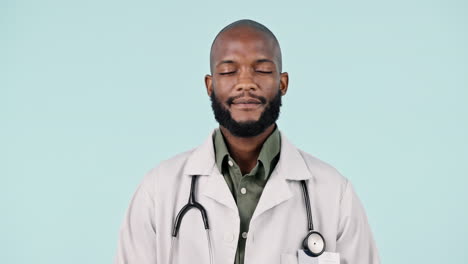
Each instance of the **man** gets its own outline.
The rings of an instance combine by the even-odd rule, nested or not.
[[[218,33],[211,47],[210,62],[211,75],[205,75],[206,90],[210,97],[215,118],[220,125],[201,146],[165,161],[148,173],[134,195],[121,230],[116,263],[146,264],[163,263],[269,264],[278,263],[320,263],[333,263],[356,264],[381,263],[364,210],[350,183],[331,166],[294,147],[278,129],[276,122],[279,116],[282,96],[286,94],[288,87],[288,73],[282,71],[281,51],[278,41],[271,31],[264,26],[252,20],[239,20],[227,26]],[[172,239],[177,215],[188,201],[200,203],[206,211],[206,218],[196,210],[188,210],[177,228],[176,238]],[[309,233],[316,231],[322,234],[313,236],[324,241],[303,244]],[[305,246],[314,247],[318,245],[326,252],[317,257]],[[208,222],[210,232],[205,232],[204,219]],[[305,199],[307,193],[311,200]]]

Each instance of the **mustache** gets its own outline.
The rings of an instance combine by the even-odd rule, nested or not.
[[[262,104],[266,104],[267,100],[265,97],[253,94],[249,92],[248,95],[248,97],[254,98],[260,101]],[[230,97],[226,100],[226,104],[229,105],[233,104],[234,100],[244,97],[244,94],[239,94],[239,95],[231,97]]]

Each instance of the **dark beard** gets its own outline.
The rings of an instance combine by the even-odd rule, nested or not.
[[[262,113],[258,121],[254,121],[238,122],[233,119],[229,111],[218,100],[213,90],[211,97],[211,104],[216,121],[222,126],[226,128],[232,135],[239,137],[253,137],[258,135],[265,131],[270,126],[275,123],[279,116],[282,103],[281,98],[281,92],[278,88],[278,92],[271,101],[267,101],[265,97],[249,94],[249,96],[253,97],[264,103],[269,102]],[[226,104],[230,105],[234,99],[231,97],[227,100]]]

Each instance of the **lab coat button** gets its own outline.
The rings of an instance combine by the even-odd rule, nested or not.
[[[245,187],[242,187],[244,188],[240,188],[242,189],[240,190],[242,194],[246,194],[247,191]]]
[[[224,241],[230,243],[234,241],[234,235],[231,233],[225,233],[224,236]]]
[[[229,166],[231,166],[232,168],[233,164],[233,163],[230,159],[228,162]]]
[[[248,233],[247,232],[243,232],[242,234],[242,238],[246,239],[248,235]]]

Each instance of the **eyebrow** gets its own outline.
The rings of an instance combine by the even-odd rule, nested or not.
[[[266,62],[275,64],[274,61],[273,61],[269,59],[258,59],[257,61],[256,59],[256,63],[264,63]],[[232,60],[223,60],[216,65],[217,66],[218,66],[222,64],[232,64],[236,63]]]
[[[272,60],[268,59],[260,59],[255,62],[257,63],[262,63],[267,62],[275,64]]]
[[[227,64],[231,64],[236,63],[232,60],[223,60],[216,65],[217,66],[218,66],[222,64],[229,63]]]

